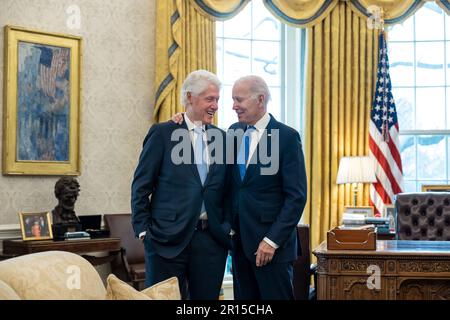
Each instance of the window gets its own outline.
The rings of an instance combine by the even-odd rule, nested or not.
[[[393,26],[387,34],[393,95],[395,100],[398,114],[400,133],[400,147],[404,177],[404,191],[409,192],[421,191],[421,184],[450,184],[450,29],[450,18],[436,3],[428,2],[410,18],[400,24]]]
[[[303,109],[304,65],[304,54],[305,30],[289,27],[283,24],[268,11],[261,0],[253,0],[235,17],[226,21],[216,23],[217,53],[217,73],[223,84],[218,115],[219,127],[225,129],[238,120],[232,108],[232,87],[235,80],[242,76],[253,74],[261,76],[268,84],[272,98],[268,106],[268,111],[277,119],[295,128],[300,131],[303,126]]]

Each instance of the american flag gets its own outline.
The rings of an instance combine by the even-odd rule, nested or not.
[[[61,76],[67,67],[67,60],[69,57],[69,53],[68,49],[64,48],[40,47],[41,52],[39,64],[39,75],[38,82],[39,86],[45,94],[51,97],[55,98],[56,88],[56,77]]]
[[[377,80],[376,87],[369,126],[369,156],[374,160],[376,171],[377,182],[370,185],[370,205],[374,207],[376,216],[380,216],[383,214],[385,205],[392,204],[394,195],[402,192],[403,176],[401,159],[399,149],[399,127],[395,104],[392,92],[389,70],[389,65],[387,53],[387,47],[384,32],[381,32],[379,38],[379,61],[377,73]]]

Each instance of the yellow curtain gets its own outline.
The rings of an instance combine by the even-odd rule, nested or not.
[[[156,7],[156,41],[155,50],[156,62],[154,121],[161,122],[170,119],[173,114],[184,110],[180,102],[180,88],[187,74],[198,69],[205,69],[216,73],[216,46],[214,21],[199,13],[194,5],[190,1],[180,0],[157,0]]]
[[[304,222],[310,224],[312,248],[318,246],[324,239],[328,230],[339,224],[344,204],[351,204],[351,191],[349,186],[337,186],[335,182],[340,158],[344,156],[368,154],[368,124],[374,88],[374,80],[376,69],[379,31],[367,29],[366,21],[353,12],[347,4],[341,1],[324,20],[308,30],[308,43],[309,53],[308,58],[305,147],[308,182],[308,199],[304,214]],[[357,205],[368,205],[368,186],[359,193]]]

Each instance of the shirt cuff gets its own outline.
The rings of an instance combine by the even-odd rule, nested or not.
[[[144,232],[139,233],[139,239],[143,239],[145,237],[146,233],[146,231],[142,231]]]
[[[279,247],[279,245],[278,245],[269,239],[270,238],[264,237],[264,239],[263,240],[269,244],[269,245],[275,249],[278,249]]]

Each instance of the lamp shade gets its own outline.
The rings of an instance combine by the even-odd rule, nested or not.
[[[336,182],[337,184],[354,183],[367,183],[376,182],[375,168],[373,160],[367,156],[354,156],[350,157],[342,157],[340,161],[339,166]]]

